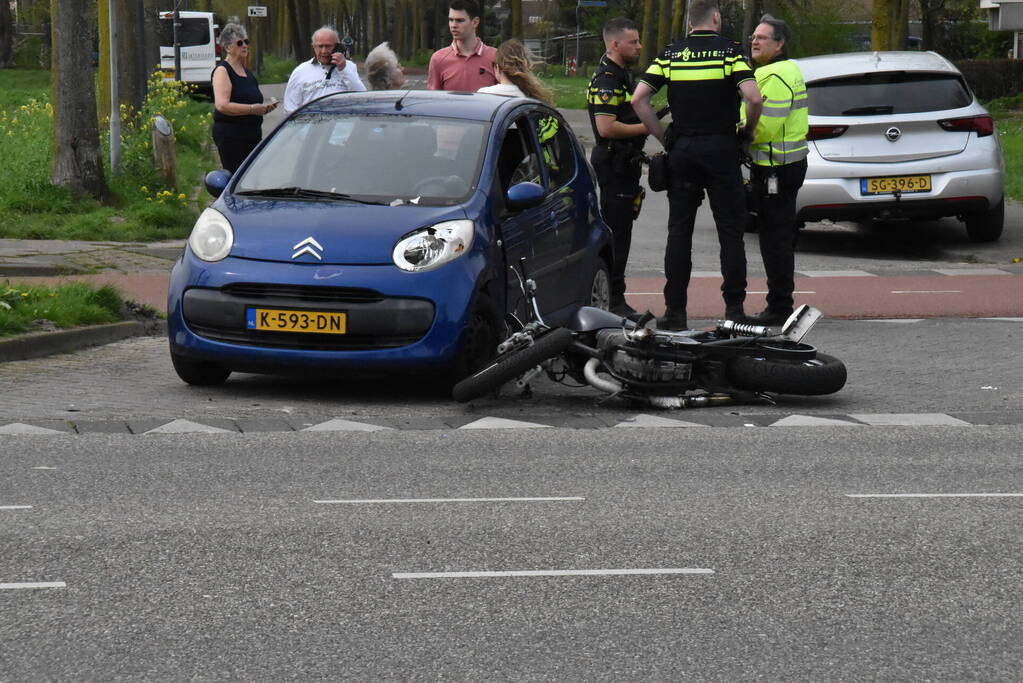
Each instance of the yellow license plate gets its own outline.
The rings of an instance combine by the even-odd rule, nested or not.
[[[897,192],[906,193],[926,192],[931,190],[931,175],[915,175],[911,176],[902,176],[871,178],[861,178],[861,195],[890,194]]]
[[[262,331],[271,331],[328,334],[346,334],[347,316],[345,312],[327,312],[300,310],[247,308],[247,329]]]

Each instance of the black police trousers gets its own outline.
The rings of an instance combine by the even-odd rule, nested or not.
[[[720,248],[720,265],[723,278],[721,289],[726,307],[742,305],[746,292],[746,259],[743,239],[745,224],[745,195],[739,162],[739,144],[735,135],[681,136],[675,140],[669,153],[671,180],[668,190],[669,212],[665,267],[666,282],[664,292],[666,306],[674,312],[685,314],[687,306],[687,293],[692,267],[692,239],[696,215],[706,189],[716,226]]]
[[[797,234],[796,221],[796,200],[798,192],[804,182],[808,162],[804,159],[799,162],[773,167],[753,165],[751,175],[753,190],[757,195],[757,219],[760,250],[767,278],[768,292],[766,299],[768,309],[781,312],[791,311],[794,304],[794,253]],[[768,178],[773,174],[777,177],[778,191],[774,194],[767,194]]]
[[[625,271],[630,250],[633,224],[635,216],[635,201],[640,192],[641,163],[622,156],[602,146],[595,146],[590,156],[600,190],[600,205],[602,216],[613,232],[614,259],[610,276],[610,306],[614,307],[625,302]]]

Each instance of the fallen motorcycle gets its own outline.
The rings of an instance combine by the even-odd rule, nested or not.
[[[544,373],[553,381],[593,387],[613,397],[659,408],[689,408],[741,402],[775,402],[775,394],[824,395],[839,391],[847,380],[846,366],[839,359],[822,353],[802,340],[822,315],[817,309],[802,304],[780,329],[727,320],[718,321],[713,330],[665,331],[648,327],[654,316],[648,312],[635,323],[599,308],[580,307],[563,328],[545,325],[536,303],[536,283],[527,277],[524,264],[520,264],[519,282],[533,319],[524,323],[512,318],[513,333],[497,347],[498,354],[491,364],[453,386],[453,398],[462,403],[495,391],[513,379],[518,389],[529,390],[531,380]]]

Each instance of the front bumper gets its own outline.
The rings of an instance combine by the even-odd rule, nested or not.
[[[389,265],[347,266],[263,262],[231,257],[213,264],[200,261],[187,249],[172,271],[168,301],[168,335],[172,353],[215,362],[235,370],[278,373],[318,369],[382,370],[444,367],[456,356],[484,260],[481,254],[471,254],[428,273],[407,273]],[[345,335],[247,330],[246,311],[255,307],[305,311],[346,312],[348,322]]]

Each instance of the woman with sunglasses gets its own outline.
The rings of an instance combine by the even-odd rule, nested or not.
[[[214,96],[213,135],[220,157],[222,166],[233,174],[249,154],[261,140],[263,116],[278,106],[276,101],[265,104],[256,77],[246,66],[249,55],[249,41],[245,28],[238,24],[228,23],[221,30],[219,40],[225,59],[218,62],[212,73],[212,80]]]

